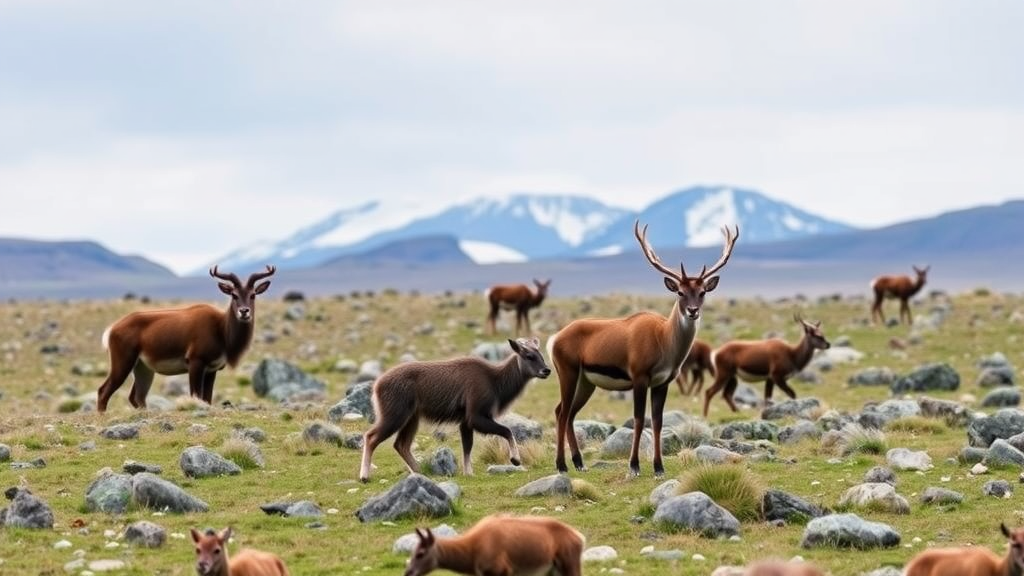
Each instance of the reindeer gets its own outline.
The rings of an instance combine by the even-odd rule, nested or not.
[[[404,576],[421,576],[440,568],[462,574],[504,576],[530,575],[555,573],[564,576],[581,576],[581,560],[585,539],[578,531],[556,519],[544,517],[519,517],[504,515],[492,515],[482,519],[462,536],[437,539],[429,528],[425,530],[416,529],[419,542],[410,559]]]
[[[410,450],[421,418],[437,423],[458,422],[462,441],[464,474],[472,475],[471,451],[474,431],[501,436],[509,443],[511,464],[520,465],[519,447],[510,429],[493,419],[501,413],[520,395],[529,381],[536,377],[547,378],[551,372],[539,350],[539,340],[535,339],[508,340],[514,353],[496,366],[478,357],[463,357],[449,360],[408,362],[394,366],[379,377],[373,386],[372,395],[377,421],[365,434],[359,480],[368,483],[373,451],[382,442],[397,432],[394,446],[411,472],[418,472],[418,465]]]
[[[1006,557],[1000,557],[985,547],[969,547],[930,549],[920,552],[906,565],[903,572],[903,576],[1021,576],[1024,572],[1024,529],[1008,530],[1005,524],[1000,524],[1001,531],[1009,539],[1010,545]]]
[[[526,284],[506,285],[496,285],[488,289],[485,293],[490,305],[490,310],[487,320],[491,335],[496,333],[496,320],[500,309],[516,310],[516,335],[519,335],[521,326],[525,324],[527,334],[530,334],[529,310],[540,306],[546,296],[551,280],[541,281],[533,279],[537,292],[532,291]]]
[[[271,553],[250,549],[244,549],[229,559],[227,548],[227,544],[233,533],[230,527],[225,529],[219,534],[213,530],[207,530],[204,535],[193,528],[189,530],[196,547],[197,560],[196,571],[199,576],[290,576],[286,566],[279,557]]]
[[[172,375],[188,373],[191,395],[211,404],[216,373],[227,365],[235,367],[250,344],[253,333],[256,296],[269,289],[270,281],[257,282],[274,274],[276,268],[268,265],[266,271],[252,274],[244,285],[234,273],[220,273],[215,265],[210,271],[210,276],[224,281],[218,283],[220,290],[232,298],[225,311],[204,303],[183,308],[135,312],[125,316],[107,328],[102,337],[103,346],[109,351],[109,374],[98,390],[97,410],[104,413],[111,397],[131,372],[135,376],[129,399],[134,408],[143,408],[155,374]]]
[[[694,339],[690,351],[680,368],[676,381],[681,394],[688,395],[695,393],[699,394],[703,386],[704,372],[708,372],[713,376],[714,372],[711,360],[711,346],[702,340]],[[688,375],[692,379],[692,383],[688,381]]]
[[[560,382],[560,402],[556,408],[556,466],[559,472],[566,472],[564,446],[567,438],[572,455],[572,461],[578,472],[585,469],[573,426],[574,418],[590,398],[596,387],[611,390],[633,390],[634,432],[630,460],[630,475],[639,476],[639,443],[644,427],[647,393],[650,388],[654,447],[654,475],[661,476],[664,472],[661,454],[662,417],[669,384],[676,376],[691,347],[698,330],[705,295],[717,287],[720,278],[714,274],[727,264],[739,234],[724,227],[725,244],[721,257],[709,270],[705,265],[698,276],[687,276],[681,263],[678,273],[662,263],[646,239],[646,225],[641,232],[638,220],[634,227],[634,234],[648,262],[665,276],[663,285],[677,297],[668,318],[652,312],[642,312],[623,318],[600,319],[588,318],[573,321],[549,339],[547,346]]]
[[[738,384],[737,377],[747,380],[765,380],[765,406],[769,404],[775,384],[791,398],[796,398],[795,393],[786,382],[787,378],[806,367],[816,349],[828,349],[830,345],[820,328],[821,321],[814,324],[806,322],[798,315],[794,315],[794,320],[802,326],[803,336],[798,344],[793,346],[780,339],[729,342],[713,351],[711,357],[714,368],[715,382],[705,393],[703,416],[707,418],[710,403],[715,394],[724,388],[723,398],[734,412],[738,410],[732,399]]]
[[[880,319],[883,324],[885,320],[882,310],[883,300],[887,298],[896,298],[900,300],[900,319],[902,323],[905,312],[908,324],[912,324],[912,318],[908,300],[919,292],[925,283],[930,266],[919,268],[913,265],[913,269],[916,274],[916,280],[905,275],[897,276],[882,275],[872,281],[871,286],[874,296],[874,302],[872,308],[872,320]]]

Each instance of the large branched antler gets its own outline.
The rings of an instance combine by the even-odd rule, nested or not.
[[[738,225],[735,225],[735,232],[729,230],[728,226],[723,226],[722,231],[725,238],[725,243],[722,254],[718,261],[709,269],[704,265],[698,278],[704,279],[720,270],[728,262],[739,235]]]
[[[247,287],[252,288],[255,284],[257,282],[272,275],[276,272],[276,267],[270,265],[266,265],[266,271],[254,273],[249,276],[247,283]]]
[[[668,276],[681,283],[686,276],[681,263],[681,274],[676,272],[665,266],[657,256],[646,238],[647,225],[643,226],[642,231],[639,224],[639,220],[636,220],[634,228],[634,233],[644,254],[652,266],[659,271]]]
[[[241,282],[237,275],[233,273],[219,273],[217,264],[210,269],[209,273],[212,277],[227,281],[231,283],[235,286],[241,288]]]

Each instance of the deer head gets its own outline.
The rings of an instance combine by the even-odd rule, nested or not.
[[[1009,540],[1010,549],[1008,554],[1010,563],[1012,563],[1015,570],[1011,569],[1008,573],[1021,573],[1024,569],[1024,529],[1009,530],[1002,522],[1000,526],[1002,532]]]
[[[678,273],[663,264],[654,252],[646,237],[647,225],[641,228],[637,219],[634,229],[635,235],[646,258],[653,267],[665,275],[664,282],[667,289],[677,295],[679,309],[689,320],[698,320],[706,293],[715,290],[720,280],[716,274],[727,262],[732,252],[739,234],[738,225],[733,233],[728,227],[722,227],[725,243],[721,257],[710,269],[705,265],[697,276],[688,276],[682,263]]]
[[[923,268],[919,268],[916,266],[912,266],[913,269],[917,276],[917,282],[923,285],[926,281],[928,272],[930,268],[930,265],[927,265]]]
[[[227,562],[227,553],[225,545],[234,533],[229,526],[219,534],[212,529],[208,529],[205,534],[200,534],[195,528],[189,529],[196,548],[197,561],[196,566],[196,571],[199,576],[206,576],[216,574],[226,574],[228,571],[226,566]]]
[[[508,341],[513,351],[519,358],[520,365],[524,372],[538,378],[545,379],[550,375],[551,371],[547,365],[539,349],[540,344],[539,339],[535,338],[526,339],[521,338],[515,340],[509,339]]]
[[[813,349],[826,349],[830,348],[830,344],[824,335],[820,327],[821,321],[812,324],[802,319],[799,314],[794,314],[794,320],[801,325],[805,335],[808,338]]]
[[[252,273],[244,285],[235,273],[220,273],[217,266],[212,267],[209,272],[212,277],[223,280],[217,284],[222,292],[232,297],[230,308],[233,317],[243,323],[251,323],[254,317],[255,297],[269,289],[270,281],[257,282],[274,274],[277,269],[273,266],[267,265],[265,272]]]
[[[436,539],[429,527],[423,530],[416,528],[415,533],[419,537],[419,541],[412,554],[405,572],[405,576],[419,576],[427,574],[437,568],[439,563],[436,545]]]

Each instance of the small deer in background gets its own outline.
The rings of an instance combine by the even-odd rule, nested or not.
[[[687,356],[680,369],[676,382],[682,395],[698,394],[702,391],[705,370],[713,376],[714,372],[711,357],[712,348],[709,344],[699,339],[695,339]],[[692,381],[687,380],[692,377]]]
[[[492,364],[478,357],[463,357],[449,360],[407,362],[394,366],[379,377],[373,385],[372,397],[376,415],[375,424],[365,433],[360,475],[360,481],[369,482],[373,450],[391,435],[398,434],[394,446],[412,472],[418,472],[418,466],[411,449],[421,417],[436,423],[459,423],[463,450],[463,467],[465,475],[472,475],[471,453],[475,431],[501,436],[509,443],[511,464],[520,465],[518,444],[510,429],[495,420],[522,392],[529,381],[535,378],[546,378],[551,372],[539,350],[539,341],[535,339],[508,340],[514,353],[499,364]]]
[[[874,302],[872,306],[872,320],[879,320],[885,324],[885,319],[882,309],[883,299],[900,299],[900,319],[902,323],[905,313],[908,324],[912,324],[912,318],[908,300],[919,292],[926,282],[930,266],[920,268],[912,266],[916,276],[915,280],[906,275],[896,276],[884,275],[878,277],[872,281],[871,286],[874,296]]]
[[[269,289],[270,281],[258,282],[274,274],[276,268],[268,265],[265,272],[251,274],[244,285],[234,273],[220,273],[215,265],[210,271],[210,276],[224,281],[218,283],[219,290],[231,297],[226,311],[204,303],[183,308],[135,312],[125,316],[107,328],[102,337],[103,346],[108,349],[110,366],[107,378],[98,390],[97,411],[106,411],[109,400],[131,372],[135,376],[129,399],[134,408],[143,408],[155,374],[172,375],[189,373],[190,394],[212,404],[213,389],[216,373],[227,365],[236,366],[251,343],[255,317],[255,297]]]
[[[272,553],[249,549],[244,549],[229,559],[227,544],[233,533],[230,527],[219,533],[209,529],[203,535],[195,529],[190,529],[191,536],[196,546],[196,571],[199,576],[289,576],[289,572],[281,559]]]
[[[541,281],[533,279],[537,291],[531,290],[526,284],[504,285],[496,285],[488,289],[485,294],[489,302],[490,308],[487,321],[491,335],[496,333],[496,320],[500,310],[516,310],[516,337],[520,334],[521,327],[525,324],[526,334],[530,333],[529,313],[530,309],[539,307],[546,297],[551,280]]]
[[[921,552],[906,565],[903,572],[903,576],[1019,576],[1024,573],[1024,529],[1008,530],[1005,524],[1000,524],[1001,531],[1010,540],[1007,555],[1002,558],[985,547],[968,547],[929,549]]]
[[[797,396],[787,383],[787,378],[806,367],[810,361],[816,349],[828,349],[830,345],[820,328],[820,321],[813,324],[806,322],[798,315],[794,315],[794,320],[802,326],[803,336],[797,345],[791,345],[780,339],[729,342],[714,350],[711,355],[716,382],[705,392],[703,414],[706,419],[711,399],[724,388],[723,398],[733,411],[738,411],[733,399],[739,378],[749,381],[765,380],[765,406],[770,402],[774,386],[778,385],[791,399]]]
[[[559,520],[543,517],[519,517],[503,515],[493,515],[484,518],[462,535],[456,537],[437,539],[428,527],[425,531],[415,529],[420,541],[411,556],[404,576],[423,576],[437,569],[446,569],[460,574],[513,576],[517,575],[556,574],[563,576],[580,576],[584,538],[579,532]]]

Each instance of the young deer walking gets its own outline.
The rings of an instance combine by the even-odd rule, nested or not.
[[[428,527],[425,531],[415,529],[420,540],[411,557],[404,576],[422,576],[438,569],[446,569],[460,574],[513,576],[557,573],[561,576],[581,576],[581,560],[585,539],[579,532],[559,520],[543,517],[520,517],[501,515],[493,515],[484,518],[464,534],[456,537],[437,539]]]
[[[908,324],[912,324],[912,318],[908,300],[919,292],[925,283],[930,266],[920,268],[912,266],[916,276],[915,280],[906,275],[896,276],[882,275],[872,281],[871,286],[874,296],[874,302],[872,306],[872,320],[880,320],[883,324],[885,321],[882,306],[884,299],[900,299],[900,319],[902,323],[905,313]]]
[[[1005,524],[1000,524],[1001,531],[1009,540],[1009,549],[1005,556],[1001,557],[984,547],[938,548],[922,551],[906,565],[903,572],[903,576],[1021,576],[1024,572],[1024,529],[1008,530]]]
[[[705,295],[717,287],[720,278],[714,275],[727,263],[739,234],[724,228],[725,244],[720,259],[709,269],[705,266],[697,276],[687,276],[681,263],[678,273],[662,263],[646,239],[646,225],[641,232],[638,221],[634,228],[634,234],[648,262],[664,276],[665,287],[677,297],[668,318],[652,312],[641,312],[624,318],[575,320],[550,338],[547,346],[560,382],[560,402],[556,408],[556,466],[559,472],[567,472],[564,449],[567,439],[572,455],[572,461],[577,470],[585,470],[573,426],[574,419],[597,387],[610,390],[629,390],[633,391],[634,431],[630,460],[631,475],[639,475],[639,443],[644,428],[647,392],[650,388],[654,451],[653,465],[656,476],[664,473],[661,451],[662,416],[670,382],[675,378],[697,334]]]
[[[765,380],[765,406],[770,402],[774,386],[778,386],[791,398],[796,398],[795,392],[787,384],[787,378],[806,367],[810,361],[816,349],[828,349],[830,345],[820,328],[820,321],[814,324],[808,323],[795,314],[793,319],[802,326],[803,336],[797,345],[791,345],[780,339],[748,341],[735,341],[727,343],[712,352],[711,357],[714,366],[715,382],[705,393],[703,414],[706,419],[711,399],[724,388],[723,398],[733,411],[738,411],[732,398],[738,385],[738,377],[748,381]]]
[[[289,576],[289,572],[281,559],[274,554],[245,548],[229,559],[227,544],[233,533],[232,528],[227,528],[220,533],[208,529],[203,535],[194,528],[189,530],[196,547],[197,560],[196,571],[199,576]]]
[[[471,453],[474,431],[501,436],[508,441],[512,465],[520,465],[520,456],[516,440],[510,429],[494,420],[521,394],[530,379],[549,377],[550,370],[538,348],[540,342],[535,339],[508,340],[514,354],[497,365],[476,357],[463,357],[450,360],[409,362],[397,365],[382,374],[373,385],[372,396],[376,414],[376,422],[365,434],[359,479],[366,483],[369,479],[373,451],[382,442],[397,432],[395,448],[412,472],[418,472],[418,465],[410,450],[421,418],[437,423],[458,422],[462,441],[464,474],[472,475]]]
[[[527,336],[530,332],[529,313],[530,309],[539,307],[546,297],[551,280],[541,281],[533,279],[537,291],[531,290],[526,284],[504,285],[496,285],[487,290],[486,294],[490,307],[487,321],[491,335],[496,332],[496,320],[500,310],[516,310],[516,337],[520,334],[521,327],[525,325]]]
[[[684,395],[699,394],[702,390],[705,370],[713,376],[714,372],[711,360],[711,346],[702,340],[695,339],[685,360],[680,367],[676,380],[680,393]]]
[[[135,312],[125,316],[106,329],[102,338],[103,346],[109,350],[109,374],[98,390],[97,410],[104,413],[111,397],[131,372],[135,375],[129,399],[134,408],[143,408],[155,374],[172,375],[188,373],[191,395],[211,404],[216,373],[227,365],[235,367],[251,343],[255,316],[255,297],[269,289],[270,281],[260,281],[274,274],[276,268],[268,265],[266,271],[250,275],[245,285],[234,273],[220,273],[216,266],[210,270],[210,275],[223,281],[218,283],[219,290],[232,297],[225,311],[204,303],[182,308]]]

